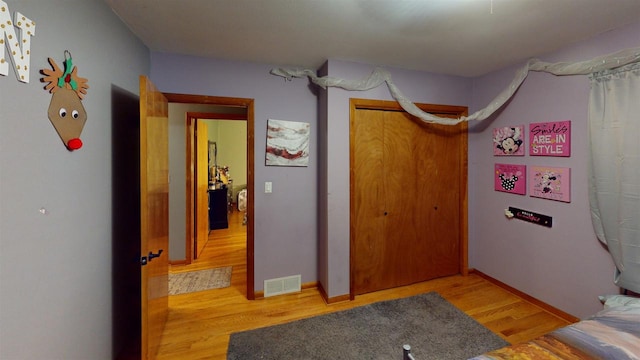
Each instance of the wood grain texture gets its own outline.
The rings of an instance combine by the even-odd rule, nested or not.
[[[366,121],[358,121],[358,117],[352,122],[353,142],[352,157],[353,177],[352,175],[354,210],[352,217],[353,230],[356,235],[352,248],[352,259],[357,265],[353,272],[353,286],[355,294],[373,291],[374,288],[389,288],[395,286],[395,276],[393,272],[384,271],[388,257],[393,261],[393,256],[386,257],[385,226],[386,193],[389,189],[385,186],[384,175],[384,117],[381,112],[361,110],[367,114],[357,113],[366,117]]]
[[[185,161],[186,166],[185,171],[186,176],[185,189],[186,208],[185,211],[186,222],[185,231],[185,257],[184,264],[190,264],[193,260],[195,251],[196,239],[196,217],[197,215],[195,210],[196,206],[196,175],[195,171],[196,165],[196,124],[197,118],[187,112],[186,121],[186,147],[185,152],[186,156]],[[179,264],[175,261],[170,264]]]
[[[456,275],[358,296],[352,301],[340,301],[327,305],[318,289],[306,289],[298,293],[248,301],[245,292],[246,264],[244,254],[244,231],[241,224],[241,213],[234,212],[230,214],[230,229],[214,230],[199,260],[187,266],[172,266],[171,272],[197,270],[209,267],[233,266],[231,286],[227,288],[174,296],[169,299],[169,317],[157,359],[225,359],[230,333],[283,323],[304,318],[347,309],[379,301],[401,298],[435,290],[454,305],[509,342],[516,343],[533,339],[547,332],[571,323],[475,274],[467,276]]]
[[[196,130],[195,134],[196,140],[196,155],[195,164],[196,192],[195,196],[196,200],[196,210],[195,225],[196,231],[194,259],[198,258],[202,252],[208,239],[209,227],[209,193],[208,189],[209,179],[208,138],[208,132],[207,123],[199,118],[196,122]]]
[[[456,126],[428,124],[405,112],[394,102],[352,99],[351,104],[351,251],[352,277],[351,292],[357,295],[459,273],[466,271],[466,243],[467,239],[466,196],[466,152],[467,147],[466,122]],[[423,110],[445,117],[455,117],[466,114],[466,107],[420,105]]]
[[[168,101],[145,76],[140,76],[140,159],[141,229],[140,250],[141,256],[146,257],[148,262],[141,271],[141,359],[153,358],[158,348],[168,313],[168,177]],[[151,252],[161,255],[153,260],[148,257]]]

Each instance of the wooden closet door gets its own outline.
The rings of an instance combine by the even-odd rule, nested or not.
[[[463,143],[463,138],[466,138],[466,127],[431,124],[426,124],[404,112],[396,112],[396,117],[405,119],[400,123],[409,124],[413,138],[411,142],[412,148],[411,164],[407,165],[405,174],[410,178],[403,181],[412,182],[409,187],[413,193],[406,193],[401,197],[403,201],[411,203],[412,219],[416,236],[410,250],[413,255],[410,259],[411,276],[402,285],[460,273],[461,213],[461,188],[466,188],[466,183],[461,185],[461,171],[466,171],[466,166],[460,162],[466,155],[466,147]]]
[[[385,233],[385,202],[387,189],[384,180],[384,113],[370,110],[358,110],[356,119],[353,123],[352,131],[355,135],[353,146],[353,162],[352,197],[355,204],[356,212],[351,224],[356,226],[352,231],[358,234],[354,253],[355,261],[358,265],[353,281],[357,293],[364,293],[380,287],[384,288],[393,287],[395,283],[395,275],[385,270],[393,265],[393,258],[387,256],[389,251]]]
[[[420,130],[406,113],[397,111],[385,111],[367,110],[366,117],[361,120],[366,124],[371,112],[380,112],[384,117],[384,139],[383,154],[384,170],[382,174],[385,188],[384,209],[384,237],[382,241],[386,243],[387,252],[383,254],[387,259],[384,271],[393,275],[394,279],[392,286],[383,287],[378,290],[417,282],[415,257],[429,255],[421,242],[420,224],[427,214],[416,212],[422,209],[416,204],[422,201],[422,197],[428,195],[418,193],[416,174],[416,160],[423,155],[418,153],[416,148],[421,139]]]
[[[458,273],[460,268],[460,187],[461,151],[466,151],[466,146],[461,146],[463,134],[459,126],[441,126],[423,123],[403,111],[356,109],[352,120],[352,176],[352,231],[353,291],[355,295],[409,284]]]

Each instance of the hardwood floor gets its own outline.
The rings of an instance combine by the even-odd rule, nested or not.
[[[200,259],[189,265],[173,266],[171,272],[191,271],[214,267],[233,266],[231,285],[227,288],[173,296],[169,297],[169,315],[157,359],[225,359],[230,333],[282,323],[326,313],[343,310],[379,301],[406,297],[430,291],[436,291],[454,305],[509,342],[516,343],[529,340],[559,327],[566,326],[569,322],[474,273],[465,277],[457,275],[416,284],[357,296],[355,300],[326,305],[317,289],[306,289],[299,293],[278,296],[250,301],[246,300],[246,267],[245,240],[242,223],[242,214],[237,211],[231,214],[229,229],[216,230],[212,233]]]

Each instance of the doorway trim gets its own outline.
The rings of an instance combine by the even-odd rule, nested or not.
[[[179,94],[173,93],[164,93],[164,95],[170,103],[179,103],[200,104],[246,108],[247,135],[247,193],[248,191],[247,212],[246,268],[247,299],[251,300],[255,300],[254,275],[254,193],[255,146],[254,135],[255,131],[254,118],[254,99],[244,98],[223,97],[200,95]],[[194,168],[193,159],[187,150],[187,179],[186,183],[187,201],[187,228],[187,243],[193,244],[193,227],[194,221],[193,204]],[[186,253],[187,259],[191,259],[193,249],[186,248]],[[193,131],[192,127],[187,127],[188,132]],[[190,115],[199,115],[191,111]],[[194,145],[188,143],[187,147]]]
[[[363,109],[407,112],[395,101],[378,100],[354,98],[350,98],[349,108],[350,136],[350,229],[350,301],[355,299],[354,279],[355,265],[355,226],[354,222],[355,212],[355,202],[353,197],[355,193],[354,186],[354,140],[353,123],[358,109]],[[460,211],[459,268],[460,275],[468,276],[468,154],[468,139],[466,135],[467,123],[462,123],[465,133],[460,156],[460,166],[461,166],[459,191],[460,193],[460,200],[459,207]],[[468,108],[464,106],[443,105],[431,104],[422,104],[416,103],[415,105],[422,110],[439,116],[455,118],[468,115]]]

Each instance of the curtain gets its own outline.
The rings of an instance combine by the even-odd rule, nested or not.
[[[389,72],[381,68],[375,68],[368,77],[360,80],[351,80],[329,77],[317,77],[315,71],[308,69],[274,68],[269,72],[273,75],[282,77],[288,80],[295,78],[308,77],[313,83],[323,88],[336,87],[351,91],[366,91],[386,83],[392,97],[398,102],[405,111],[428,123],[435,123],[447,125],[454,125],[464,121],[481,121],[487,118],[500,108],[512,97],[531,71],[550,73],[559,76],[586,75],[609,69],[619,68],[628,64],[640,62],[640,47],[626,49],[610,54],[583,61],[550,63],[534,59],[529,60],[524,66],[517,71],[511,83],[484,108],[470,115],[452,119],[438,116],[422,111],[409,99],[403,95],[399,88],[395,85]]]
[[[614,283],[623,288],[640,293],[640,106],[640,64],[636,63],[616,69],[600,71],[589,76],[591,85],[589,108],[590,165],[589,172],[589,195],[591,215],[593,226],[599,240],[607,246],[616,266],[614,277]]]

